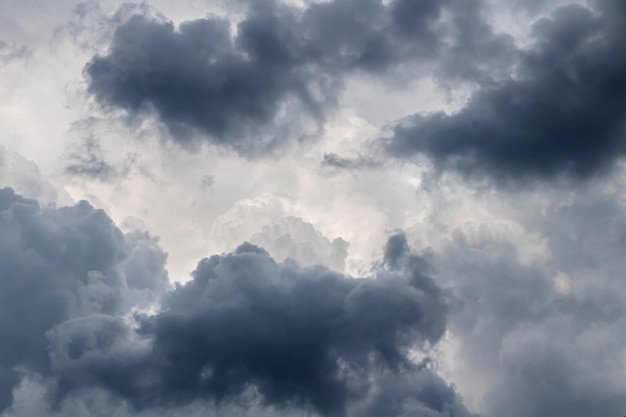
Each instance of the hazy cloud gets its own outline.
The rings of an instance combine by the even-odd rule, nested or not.
[[[380,164],[372,158],[363,155],[359,155],[354,158],[344,157],[334,153],[324,153],[322,161],[322,166],[337,169],[346,169],[350,171],[366,168],[371,168],[376,167]]]
[[[27,47],[18,45],[14,43],[8,43],[0,40],[0,66],[6,65],[16,60],[20,60],[28,57],[31,52]]]
[[[456,357],[469,375],[481,372],[486,416],[538,417],[549,415],[569,415],[578,417],[621,413],[626,403],[623,356],[624,346],[620,335],[626,330],[626,309],[622,300],[626,294],[621,277],[626,264],[621,256],[626,244],[626,222],[622,208],[612,200],[602,196],[584,195],[561,207],[551,206],[540,216],[532,217],[525,227],[541,230],[547,241],[548,256],[542,261],[524,262],[520,259],[520,248],[512,241],[505,241],[494,228],[484,224],[478,234],[461,228],[455,231],[448,247],[437,256],[435,265],[441,278],[451,277],[455,284],[455,294],[462,304],[460,309],[454,309],[450,317],[450,331],[457,337],[460,348]]]
[[[93,136],[89,136],[79,144],[74,145],[68,156],[69,161],[65,169],[67,173],[76,176],[86,177],[90,179],[94,179],[102,181],[108,181],[120,175],[114,167],[104,159],[102,149],[97,139]]]

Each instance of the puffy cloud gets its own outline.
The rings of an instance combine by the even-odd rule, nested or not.
[[[213,256],[200,261],[191,281],[181,285],[165,296],[157,314],[136,316],[138,327],[134,330],[117,317],[93,316],[67,321],[49,333],[59,399],[87,389],[100,388],[118,395],[140,410],[156,407],[173,408],[200,401],[213,401],[225,407],[255,403],[280,409],[313,410],[322,415],[344,415],[357,409],[377,416],[387,397],[403,398],[398,407],[390,407],[387,415],[401,415],[408,410],[423,410],[434,415],[469,416],[456,393],[433,372],[409,360],[409,350],[434,345],[441,338],[446,327],[447,302],[445,294],[426,273],[424,260],[408,251],[394,253],[395,265],[383,265],[374,278],[355,279],[333,272],[321,266],[302,269],[292,262],[276,263],[262,248],[246,243],[229,254]],[[399,388],[387,391],[387,380]]]
[[[561,176],[585,178],[607,171],[625,152],[624,140],[626,116],[623,111],[626,94],[626,45],[624,31],[626,16],[620,2],[597,2],[595,9],[579,5],[569,5],[558,8],[550,16],[536,21],[533,26],[534,44],[527,50],[510,51],[520,56],[518,67],[504,79],[484,81],[462,109],[452,114],[439,113],[411,115],[396,126],[386,145],[389,153],[402,157],[423,154],[432,159],[440,169],[451,169],[475,176],[487,175],[502,182],[553,178]]]
[[[68,203],[72,200],[63,189],[59,189],[43,177],[37,165],[15,152],[10,152],[0,145],[0,187],[12,187],[17,193],[28,198],[35,199],[44,205],[50,205],[60,203]]]
[[[341,169],[346,169],[350,171],[365,168],[373,168],[379,165],[375,159],[366,156],[360,155],[354,158],[344,157],[332,152],[330,153],[324,153],[322,161],[322,166],[330,168]]]
[[[248,241],[263,248],[274,258],[280,262],[288,258],[296,261],[300,266],[311,266],[321,264],[337,271],[344,271],[349,246],[349,242],[337,236],[332,240],[320,233],[312,224],[297,216],[294,209],[288,201],[271,194],[265,193],[254,198],[238,201],[225,213],[216,219],[209,233],[209,238],[221,246],[222,250],[231,250],[243,241]]]
[[[176,27],[172,22],[136,15],[118,27],[107,53],[95,56],[85,67],[89,93],[106,108],[125,110],[133,119],[154,111],[175,141],[185,145],[192,145],[204,140],[229,147],[241,154],[250,156],[271,151],[291,137],[301,135],[308,119],[315,125],[323,124],[327,107],[335,102],[346,75],[356,72],[381,74],[401,63],[430,60],[439,54],[444,45],[443,14],[448,7],[454,16],[471,12],[478,17],[479,3],[473,2],[471,6],[459,6],[462,2],[425,1],[417,3],[404,0],[395,0],[387,4],[380,0],[336,0],[325,3],[313,3],[301,9],[271,1],[252,4],[239,23],[216,17],[186,21]],[[457,45],[467,30],[472,30],[472,37],[478,37],[475,32],[489,29],[460,26],[452,37],[459,50],[468,49]],[[451,63],[449,73],[460,65]]]
[[[247,242],[228,254],[211,256],[200,261],[190,281],[163,293],[168,286],[164,254],[146,233],[122,234],[102,210],[96,210],[84,201],[72,207],[44,208],[7,188],[0,190],[0,255],[3,265],[0,278],[0,328],[4,342],[0,348],[1,407],[16,412],[25,407],[11,409],[13,394],[25,389],[49,391],[53,409],[62,412],[69,397],[89,408],[89,398],[112,396],[118,410],[126,409],[129,414],[178,409],[211,402],[223,409],[255,407],[269,410],[314,411],[320,415],[377,414],[388,397],[403,398],[401,408],[389,408],[388,415],[400,415],[416,408],[437,416],[445,411],[454,416],[469,416],[456,392],[424,364],[418,365],[410,359],[412,349],[428,349],[440,340],[446,328],[448,297],[430,277],[427,261],[411,253],[403,233],[393,235],[374,277],[356,279],[319,266],[300,268],[293,260],[277,263],[262,249]],[[389,383],[399,388],[389,392]],[[154,303],[163,294],[158,308]]]
[[[19,381],[19,369],[48,376],[53,373],[49,356],[46,332],[70,319],[76,319],[94,314],[122,315],[135,308],[147,307],[167,285],[168,281],[164,266],[166,256],[157,246],[155,240],[146,234],[123,235],[103,212],[83,202],[71,207],[56,208],[41,208],[36,202],[17,195],[8,187],[0,190],[0,255],[2,266],[0,273],[0,329],[3,341],[0,347],[0,408],[5,409],[11,402],[11,392]]]

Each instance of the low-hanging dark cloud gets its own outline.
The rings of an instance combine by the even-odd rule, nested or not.
[[[399,157],[411,157],[417,154],[427,155],[439,169],[449,169],[473,176],[488,176],[498,181],[548,179],[564,176],[581,179],[607,171],[626,151],[626,12],[620,1],[595,2],[593,8],[577,5],[563,6],[554,11],[550,17],[539,20],[533,26],[534,44],[528,51],[512,50],[508,54],[517,54],[521,60],[515,74],[502,81],[488,80],[471,97],[466,106],[454,114],[436,113],[411,115],[396,126],[386,145],[387,151]]]
[[[384,407],[378,397],[392,395],[383,388],[372,387],[369,380],[384,376],[400,387],[413,378],[420,381],[421,389],[404,388],[393,395],[410,398],[423,409],[452,410],[450,415],[469,416],[455,392],[435,375],[414,365],[407,357],[408,349],[437,343],[446,328],[447,303],[444,293],[420,268],[425,266],[407,251],[398,255],[397,263],[386,267],[374,278],[353,279],[320,267],[302,269],[292,262],[277,264],[263,249],[246,243],[232,253],[201,260],[189,283],[179,286],[163,300],[160,313],[139,317],[136,334],[118,321],[98,318],[90,322],[65,323],[52,333],[54,364],[58,372],[58,390],[60,396],[94,386],[104,388],[121,396],[138,408],[178,406],[198,400],[216,401],[220,404],[232,404],[252,390],[260,397],[262,404],[280,408],[299,408],[313,410],[322,415],[344,416],[354,403],[364,407]],[[370,389],[377,397],[368,400]],[[396,372],[407,376],[394,378]],[[89,340],[103,340],[99,345]],[[405,415],[390,411],[388,415]]]
[[[164,267],[166,256],[157,246],[155,240],[142,233],[123,234],[102,210],[96,210],[84,201],[72,207],[56,208],[42,208],[34,201],[16,195],[10,188],[0,189],[0,309],[0,332],[2,340],[0,344],[0,411],[11,405],[12,391],[19,382],[21,373],[30,372],[47,377],[54,373],[49,355],[47,332],[68,320],[98,314],[113,316],[125,314],[132,308],[140,307],[154,301],[169,283]]]
[[[192,145],[199,139],[229,147],[244,155],[253,155],[270,151],[286,140],[278,126],[302,113],[318,125],[322,124],[327,108],[335,102],[345,74],[355,71],[380,74],[397,64],[417,59],[432,59],[442,47],[440,21],[444,9],[457,1],[420,1],[394,0],[389,5],[380,0],[340,0],[310,5],[301,9],[268,0],[252,4],[233,35],[230,21],[214,17],[183,22],[176,28],[172,23],[137,15],[118,27],[106,54],[94,57],[85,68],[89,91],[104,107],[122,109],[135,118],[152,109],[177,143]],[[269,128],[273,129],[269,139],[263,133]]]
[[[449,298],[429,275],[428,263],[410,251],[403,234],[395,234],[374,277],[353,279],[320,266],[301,268],[291,260],[277,264],[263,249],[246,242],[231,254],[213,256],[200,261],[190,281],[166,292],[154,313],[139,313],[168,288],[164,255],[149,236],[139,233],[123,235],[105,214],[84,202],[72,207],[41,209],[35,201],[22,198],[9,189],[0,190],[0,318],[0,333],[0,388],[3,411],[12,406],[12,393],[24,377],[40,377],[49,389],[53,414],[62,408],[67,398],[77,401],[95,389],[129,405],[135,414],[147,410],[169,410],[201,403],[245,409],[253,404],[286,413],[313,412],[323,416],[374,415],[404,416],[417,409],[433,414],[447,412],[450,416],[470,417],[459,396],[425,362],[417,365],[409,357],[409,351],[435,345],[445,332]]]

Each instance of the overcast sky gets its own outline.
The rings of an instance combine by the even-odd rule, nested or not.
[[[555,1],[489,0],[147,0],[139,4],[112,0],[0,0],[0,413],[1,417],[86,416],[556,417],[621,416],[626,413],[626,6],[622,0]]]

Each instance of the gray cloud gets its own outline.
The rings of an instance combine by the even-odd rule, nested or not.
[[[318,125],[323,123],[326,108],[335,101],[345,75],[353,71],[380,74],[400,63],[435,58],[442,47],[442,15],[445,7],[456,5],[455,1],[425,1],[417,3],[405,0],[396,0],[387,5],[380,0],[337,0],[327,3],[313,4],[301,9],[269,1],[252,4],[233,37],[229,21],[213,17],[184,22],[177,28],[171,23],[136,15],[117,28],[107,54],[95,56],[85,69],[89,91],[104,107],[124,109],[133,117],[140,117],[147,111],[154,110],[176,142],[193,146],[199,138],[229,147],[244,155],[253,155],[270,151],[286,140],[276,127],[299,114],[305,114]],[[462,27],[454,38],[464,39]],[[273,125],[271,137],[263,133]],[[467,5],[458,10],[466,14]]]
[[[229,254],[202,259],[189,282],[165,292],[155,313],[140,313],[168,288],[164,253],[158,248],[156,240],[144,233],[122,234],[105,214],[84,202],[72,207],[44,208],[7,188],[0,190],[0,318],[0,332],[4,337],[0,349],[0,403],[3,410],[12,407],[12,396],[21,381],[41,381],[52,396],[52,413],[63,410],[66,399],[87,404],[96,392],[113,397],[115,408],[127,403],[131,414],[154,410],[166,411],[204,403],[227,409],[257,407],[296,413],[303,411],[326,415],[377,415],[384,407],[389,415],[403,415],[418,408],[428,415],[447,412],[452,416],[470,416],[455,391],[424,364],[416,365],[408,357],[410,349],[425,349],[437,343],[445,331],[449,299],[429,276],[428,264],[420,257],[411,253],[403,234],[396,234],[386,249],[387,254],[373,278],[353,279],[320,266],[301,268],[291,260],[278,264],[262,249],[247,242]],[[400,407],[386,407],[386,399],[402,399]],[[399,388],[389,392],[390,383]]]
[[[124,398],[139,409],[155,407],[177,407],[197,401],[214,401],[221,405],[246,405],[258,398],[264,406],[315,411],[321,415],[344,415],[357,409],[375,416],[384,407],[382,398],[405,398],[413,405],[388,407],[387,415],[403,415],[404,409],[421,409],[434,415],[446,411],[452,416],[470,416],[450,386],[424,367],[415,365],[407,357],[408,349],[437,343],[445,330],[447,305],[445,293],[420,269],[423,265],[421,258],[406,251],[398,256],[396,265],[383,267],[374,278],[353,279],[320,267],[300,269],[294,262],[276,263],[263,249],[246,243],[232,253],[201,260],[189,283],[179,286],[165,297],[158,314],[138,316],[138,327],[135,331],[116,318],[92,317],[67,322],[50,333],[59,399],[90,387],[103,388]],[[388,391],[382,379],[391,381],[400,389]]]
[[[610,169],[613,163],[625,153],[626,47],[624,28],[626,14],[619,1],[597,2],[594,10],[578,5],[563,6],[533,25],[535,44],[529,51],[509,51],[520,55],[520,63],[515,76],[501,81],[489,80],[472,96],[466,106],[454,114],[417,114],[406,119],[396,126],[386,146],[391,154],[401,157],[423,154],[432,159],[439,168],[456,170],[462,173],[477,176],[487,175],[500,181],[555,178],[560,176],[586,178]]]
[[[419,365],[419,371],[402,373],[399,377],[395,375],[384,375],[377,380],[370,396],[366,402],[356,408],[354,415],[366,417],[390,416],[407,417],[416,416],[431,417],[448,416],[471,417],[470,413],[464,407],[454,389],[446,384],[438,375],[428,368],[428,360]]]
[[[91,179],[96,179],[105,182],[124,174],[117,171],[115,167],[105,160],[100,144],[94,136],[89,136],[80,143],[73,146],[68,156],[68,162],[65,168],[66,173],[76,176],[85,177]]]
[[[324,153],[321,165],[325,167],[337,169],[346,169],[350,171],[366,168],[373,168],[379,165],[377,161],[370,157],[359,155],[354,158],[344,157],[334,153]]]
[[[255,126],[261,126],[273,119],[283,99],[291,98],[305,105],[308,111],[319,116],[318,104],[312,97],[308,83],[315,78],[291,56],[287,45],[282,44],[284,35],[270,32],[277,29],[288,32],[283,23],[275,24],[267,21],[266,33],[249,33],[262,30],[261,23],[254,20],[243,22],[237,40],[230,36],[229,22],[215,18],[185,22],[176,31],[171,23],[158,22],[142,16],[135,16],[117,30],[108,55],[96,57],[85,69],[90,81],[89,90],[102,103],[108,106],[123,108],[136,115],[150,107],[154,108],[174,139],[190,146],[194,141],[194,133],[200,132],[214,142],[227,145],[242,153],[254,153],[265,147],[274,147],[275,143],[250,143],[245,140]]]
[[[292,259],[302,266],[321,264],[337,271],[343,271],[345,267],[345,261],[348,254],[349,243],[340,237],[330,240],[322,235],[310,224],[297,217],[291,216],[286,216],[279,219],[276,223],[263,225],[262,229],[250,236],[250,242],[266,249],[275,259]]]
[[[152,302],[167,285],[168,279],[164,269],[165,255],[148,235],[137,233],[124,236],[113,224],[103,211],[93,209],[87,202],[59,209],[39,207],[35,201],[20,197],[8,188],[0,189],[0,305],[0,333],[4,342],[0,345],[0,410],[4,409],[11,404],[12,390],[20,380],[18,369],[47,376],[53,375],[45,332],[70,319],[83,317],[93,314],[119,315]]]
[[[0,66],[3,66],[17,60],[22,60],[28,57],[32,53],[27,47],[18,45],[15,43],[8,43],[0,40]]]
[[[461,347],[456,358],[465,375],[482,375],[475,383],[483,384],[479,390],[484,394],[485,416],[538,417],[552,415],[569,415],[575,417],[622,414],[626,400],[623,377],[623,354],[625,345],[622,336],[626,328],[626,308],[623,301],[626,293],[622,278],[626,263],[622,256],[626,243],[626,220],[621,207],[611,198],[588,194],[574,197],[572,202],[560,207],[556,204],[549,206],[541,216],[528,213],[524,228],[540,231],[548,244],[549,256],[541,262],[524,262],[520,260],[519,249],[514,244],[503,242],[488,225],[483,225],[480,233],[472,236],[460,229],[456,230],[449,246],[436,257],[435,265],[443,282],[447,276],[454,281],[455,294],[461,304],[450,315],[449,328]]]

